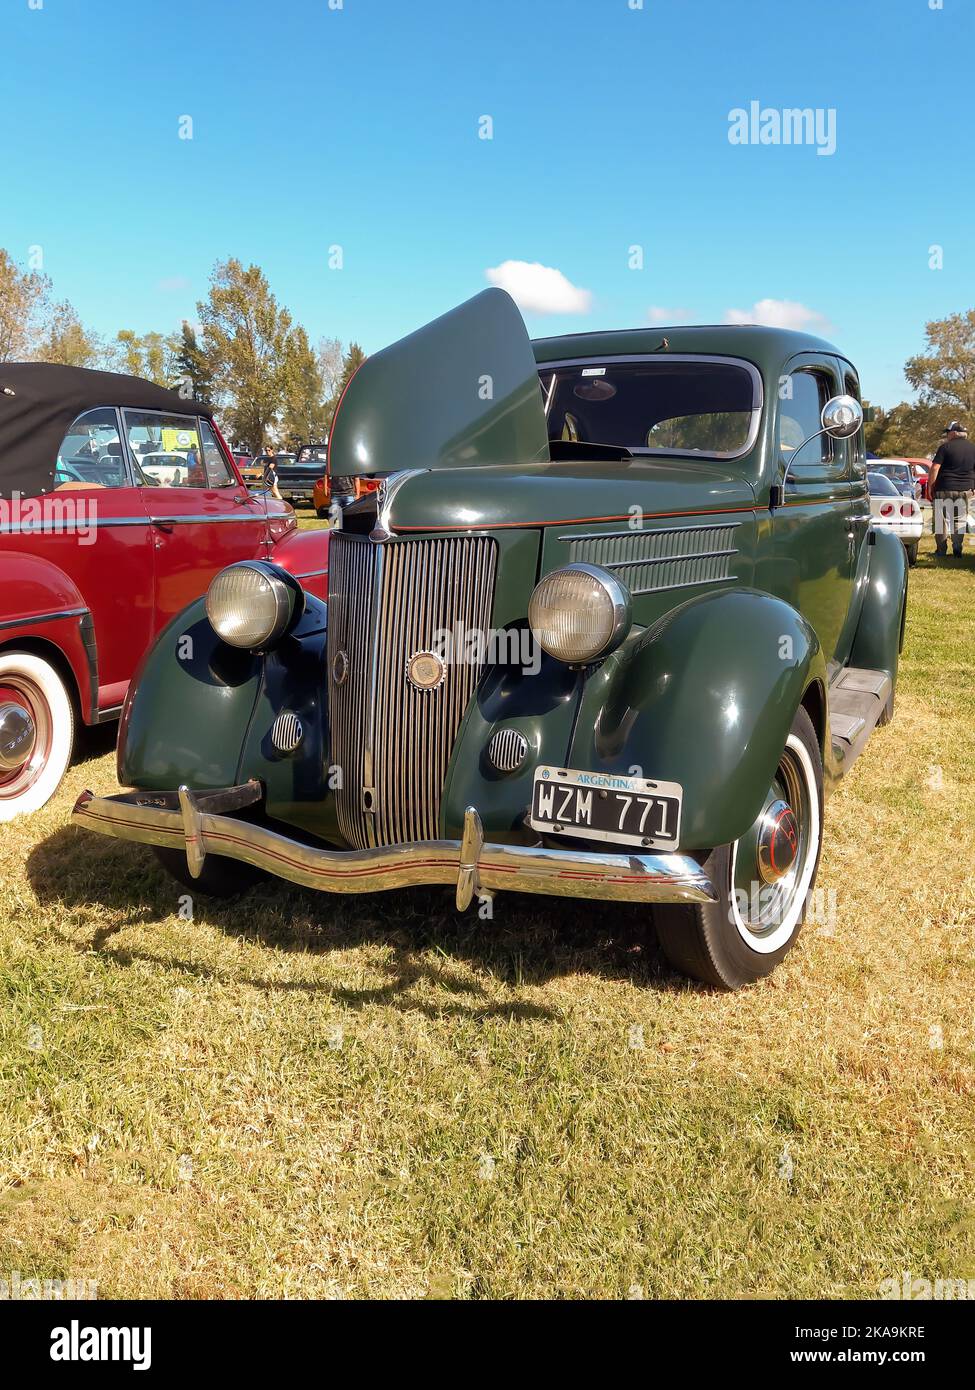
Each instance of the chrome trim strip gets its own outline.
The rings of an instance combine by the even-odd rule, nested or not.
[[[664,585],[648,588],[634,589],[630,592],[635,596],[643,595],[651,593],[656,594],[690,588],[702,587],[719,583],[728,583],[738,580],[738,575],[729,575],[705,580],[696,580],[678,584]]]
[[[47,623],[69,618],[82,617],[91,611],[86,607],[64,610],[28,617],[0,621],[0,631]]]
[[[183,515],[150,515],[148,519],[151,524],[169,527],[181,525],[206,523],[211,524],[223,524],[251,522],[262,523],[266,520],[264,513],[236,512],[228,515],[217,514]]]
[[[566,541],[576,541],[594,539],[600,540],[622,538],[633,538],[646,535],[659,536],[671,534],[681,534],[706,530],[736,528],[742,525],[742,521],[727,521],[723,521],[687,526],[675,526],[655,528],[644,526],[618,531],[606,531],[595,533],[570,533],[559,535],[556,539]],[[713,514],[720,517],[726,514],[718,511]]]
[[[687,560],[714,558],[738,554],[738,549],[734,547],[724,549],[695,552],[687,552],[671,556],[659,556],[642,559],[607,562],[603,562],[601,567],[610,571],[638,566],[664,564]]]
[[[467,844],[457,840],[432,840],[351,851],[333,851],[307,846],[262,826],[209,812],[184,787],[179,799],[189,804],[179,811],[137,804],[140,793],[98,798],[86,791],[78,800],[71,818],[73,824],[113,838],[186,850],[189,830],[190,853],[195,863],[209,853],[248,863],[295,884],[324,891],[354,894],[429,884],[469,884],[475,873],[478,890],[528,892],[568,898],[593,898],[644,903],[715,902],[715,888],[694,859],[678,854],[595,853],[508,844],[477,843],[474,808],[470,808]]]
[[[119,517],[100,517],[94,514],[85,524],[85,531],[126,527],[155,525],[168,527],[191,524],[219,524],[266,521],[263,513],[236,512],[229,515],[218,514],[182,515],[150,515]],[[75,528],[72,523],[53,524],[50,520],[36,523],[0,522],[0,534],[72,535]],[[48,493],[45,497],[72,495]]]

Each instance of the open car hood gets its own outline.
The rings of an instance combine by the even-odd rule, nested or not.
[[[493,287],[367,359],[351,379],[336,411],[329,447],[329,468],[333,476],[387,474],[405,469],[520,464],[549,460],[549,449],[536,361],[523,320],[509,294]]]

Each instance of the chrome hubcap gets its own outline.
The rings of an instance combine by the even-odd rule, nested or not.
[[[12,772],[23,766],[31,758],[36,742],[36,727],[29,711],[21,705],[11,702],[0,704],[0,772]]]
[[[771,885],[776,883],[790,871],[795,861],[799,845],[799,829],[796,817],[791,807],[784,799],[778,798],[766,808],[760,820],[757,839],[757,863],[760,876],[764,883]]]

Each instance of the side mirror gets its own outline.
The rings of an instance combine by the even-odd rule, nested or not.
[[[845,439],[854,436],[860,429],[864,421],[864,413],[861,405],[854,397],[847,395],[840,395],[831,398],[824,406],[821,414],[822,432],[835,439]]]

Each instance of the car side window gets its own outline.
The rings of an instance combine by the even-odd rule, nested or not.
[[[54,491],[67,491],[85,488],[118,488],[128,485],[129,480],[114,407],[99,407],[83,413],[70,426],[58,450],[54,474]]]
[[[203,458],[208,488],[218,488],[236,485],[236,481],[227,464],[225,456],[210,422],[201,417],[200,428],[203,450]]]
[[[126,410],[124,416],[126,439],[142,485],[150,487],[210,488],[223,486],[232,481],[221,456],[219,464],[207,460],[200,420],[196,417],[152,411],[143,412]]]
[[[781,459],[787,464],[795,454],[795,469],[813,465],[822,467],[833,463],[832,439],[822,434],[808,443],[804,442],[822,428],[821,416],[823,407],[831,394],[830,385],[824,372],[804,368],[792,372],[785,380],[780,389],[778,444]]]

